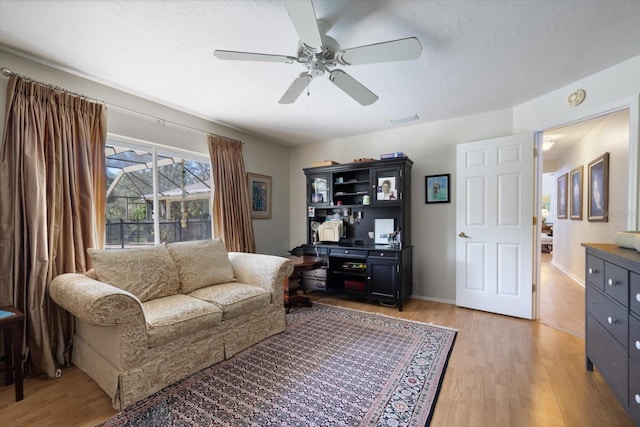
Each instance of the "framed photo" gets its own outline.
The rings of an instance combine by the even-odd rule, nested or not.
[[[394,176],[379,176],[377,179],[377,200],[397,200],[398,198],[397,194],[396,177]]]
[[[591,222],[608,222],[608,198],[609,176],[609,152],[605,153],[588,164],[588,214],[587,219]]]
[[[425,203],[450,203],[450,174],[441,174],[437,175],[425,176]]]
[[[570,219],[582,220],[583,204],[583,165],[575,168],[569,173],[571,203],[570,208]]]
[[[567,207],[568,205],[567,201],[568,179],[568,175],[569,174],[565,173],[557,179],[557,219],[568,219],[567,211]]]
[[[255,219],[270,219],[272,210],[271,207],[272,177],[264,175],[255,174],[251,173],[247,173],[248,187],[251,204],[251,217]]]

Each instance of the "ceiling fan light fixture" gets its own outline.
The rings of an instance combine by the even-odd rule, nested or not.
[[[358,65],[409,60],[419,58],[422,50],[421,42],[415,37],[393,40],[341,50],[340,44],[326,33],[330,27],[327,21],[317,19],[312,0],[287,0],[283,2],[299,38],[297,57],[249,52],[216,50],[213,56],[222,60],[257,61],[265,62],[298,63],[306,67],[306,71],[298,76],[279,100],[279,104],[291,104],[301,95],[306,87],[309,95],[308,86],[311,79],[327,74],[331,82],[354,100],[363,106],[371,105],[378,100],[378,96],[351,76],[343,71],[334,69],[337,65]],[[418,119],[416,117],[406,121]]]
[[[419,119],[419,116],[417,114],[413,114],[413,115],[400,118],[398,118],[390,120],[391,123],[395,124],[399,124],[417,120]]]
[[[310,63],[309,64],[309,75],[313,77],[316,77],[321,76],[325,74],[326,67],[324,63],[320,61],[317,60]]]

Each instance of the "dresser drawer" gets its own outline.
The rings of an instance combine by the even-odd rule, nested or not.
[[[630,310],[640,316],[640,275],[635,273],[630,273],[630,283],[629,302],[629,306]]]
[[[636,425],[640,425],[640,364],[630,358],[629,363],[629,414],[636,424]]]
[[[604,290],[604,260],[603,260],[592,255],[587,255],[586,260],[586,278],[588,282],[600,290]]]
[[[628,306],[629,284],[629,272],[625,269],[613,264],[605,262],[604,289],[605,293],[611,296],[626,307]]]
[[[612,335],[626,348],[628,344],[628,314],[626,310],[615,302],[591,286],[586,286],[586,312],[592,316]]]
[[[630,357],[633,357],[640,364],[640,321],[632,316],[629,316],[629,338],[628,349]]]
[[[629,361],[627,350],[610,335],[604,327],[590,315],[586,315],[586,346],[587,356],[601,374],[623,406],[627,406],[629,381],[628,380],[628,365]]]

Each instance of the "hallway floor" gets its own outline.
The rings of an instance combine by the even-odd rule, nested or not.
[[[581,338],[585,338],[585,289],[552,264],[552,253],[542,253],[541,264],[541,274],[540,319],[541,323],[566,332]]]

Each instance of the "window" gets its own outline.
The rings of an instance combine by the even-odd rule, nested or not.
[[[211,196],[211,168],[208,159],[200,158],[197,154],[180,152],[169,152],[150,145],[146,147],[139,144],[133,146],[122,142],[109,140],[105,148],[107,175],[106,220],[106,248],[124,248],[161,243],[207,239],[212,237]],[[154,155],[157,168],[154,169]]]

